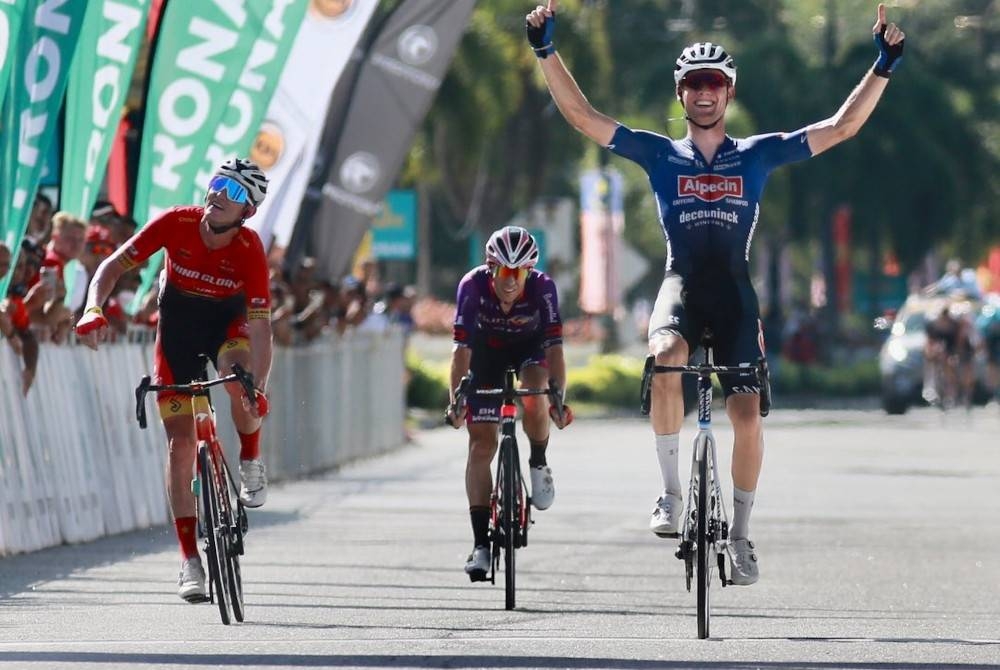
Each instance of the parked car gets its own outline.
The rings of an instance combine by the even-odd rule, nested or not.
[[[978,301],[963,300],[955,302],[953,298],[940,296],[910,295],[898,311],[890,327],[885,320],[876,320],[876,328],[889,330],[889,335],[883,343],[879,356],[882,407],[888,414],[904,414],[909,407],[925,403],[923,396],[924,372],[924,350],[926,342],[925,325],[940,313],[943,308],[951,304],[953,311],[973,321],[980,308]],[[975,376],[974,401],[982,404],[988,398],[986,362],[981,352],[977,352],[974,361]]]

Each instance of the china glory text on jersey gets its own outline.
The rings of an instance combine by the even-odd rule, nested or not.
[[[209,249],[201,238],[200,229],[204,208],[199,206],[171,208],[152,220],[129,241],[121,263],[127,268],[136,267],[162,247],[166,252],[166,283],[185,295],[212,300],[228,299],[243,293],[248,319],[270,318],[270,296],[268,267],[263,245],[255,232],[243,227],[229,244],[219,249]]]

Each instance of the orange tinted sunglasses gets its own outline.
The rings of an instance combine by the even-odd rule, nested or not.
[[[501,265],[491,265],[490,269],[494,279],[502,281],[509,279],[513,279],[520,283],[525,280],[529,272],[529,268],[512,268]]]

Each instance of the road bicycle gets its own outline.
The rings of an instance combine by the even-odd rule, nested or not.
[[[531,499],[522,475],[516,437],[517,397],[548,395],[561,423],[564,417],[561,391],[557,388],[515,388],[516,373],[513,367],[505,370],[503,387],[474,389],[472,374],[464,375],[455,391],[455,401],[449,409],[450,414],[458,415],[469,396],[501,396],[501,409],[499,454],[490,502],[490,515],[489,536],[491,544],[491,567],[488,575],[473,581],[488,581],[495,585],[495,575],[502,559],[505,578],[505,608],[510,611],[516,607],[516,551],[528,544],[528,529],[533,522],[530,511]]]
[[[696,575],[698,637],[703,640],[710,635],[710,589],[713,571],[717,568],[722,587],[732,583],[726,576],[726,557],[733,551],[729,535],[729,521],[722,495],[717,462],[716,442],[711,430],[712,374],[754,374],[759,390],[761,416],[768,416],[771,400],[766,359],[760,358],[755,366],[715,366],[711,331],[705,330],[700,341],[704,354],[703,363],[699,365],[671,366],[656,365],[653,355],[646,358],[641,389],[641,413],[648,416],[651,400],[651,386],[654,373],[676,373],[697,375],[698,432],[694,440],[691,474],[684,523],[679,535],[680,543],[674,555],[685,562],[686,590],[691,591],[692,581]]]
[[[200,379],[187,384],[153,385],[149,376],[144,376],[135,391],[137,420],[142,430],[147,427],[145,397],[148,392],[171,391],[191,396],[197,439],[196,473],[190,485],[198,510],[198,533],[205,541],[204,549],[208,565],[209,593],[207,600],[217,603],[222,621],[226,626],[231,623],[230,610],[236,622],[243,622],[245,613],[240,562],[240,558],[244,553],[244,537],[248,529],[247,513],[239,499],[239,488],[225,459],[224,452],[216,430],[215,415],[208,388],[231,382],[239,382],[248,398],[255,398],[253,376],[237,364],[233,364],[231,375],[208,381],[206,372]]]

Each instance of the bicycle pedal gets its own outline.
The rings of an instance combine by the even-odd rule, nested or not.
[[[666,539],[675,539],[681,537],[679,532],[668,533],[670,532],[654,532],[654,534],[661,538]]]
[[[489,581],[486,570],[476,570],[467,573],[471,582],[482,582]]]

